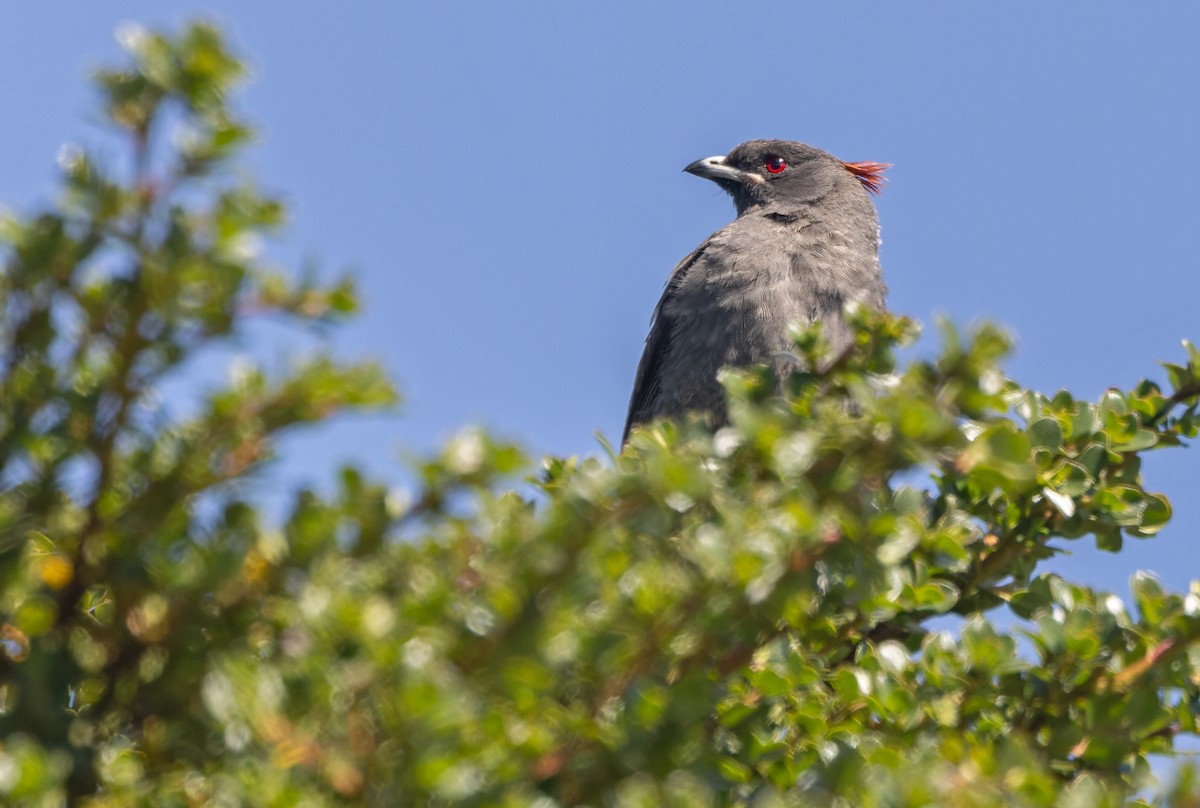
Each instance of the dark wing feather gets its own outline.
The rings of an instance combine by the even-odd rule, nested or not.
[[[655,309],[645,347],[635,378],[622,437],[622,444],[626,443],[633,427],[653,419],[656,414],[653,405],[660,389],[662,364],[669,351],[673,324],[666,312],[666,305],[690,269],[702,255],[709,244],[707,240],[681,261],[672,271],[663,294]]]

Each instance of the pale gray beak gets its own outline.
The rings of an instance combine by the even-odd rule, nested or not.
[[[737,169],[727,164],[725,156],[721,155],[700,159],[690,164],[683,169],[686,172],[704,178],[719,182],[730,182],[740,184],[748,182],[762,182],[762,177],[756,174]]]

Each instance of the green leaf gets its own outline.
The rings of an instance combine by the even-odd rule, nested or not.
[[[1063,429],[1056,418],[1047,417],[1036,420],[1029,426],[1027,431],[1031,446],[1057,452],[1063,440]]]
[[[1030,463],[1031,448],[1028,438],[1010,422],[1004,421],[986,426],[970,443],[963,453],[963,464],[971,469],[971,475],[977,479],[986,487],[995,486],[1008,492],[1015,493],[1027,490],[1034,481],[1035,472]]]
[[[1060,513],[1069,518],[1075,515],[1076,509],[1074,500],[1069,496],[1060,493],[1050,488],[1043,488],[1042,493],[1054,506]]]
[[[1166,594],[1161,583],[1154,574],[1144,571],[1137,571],[1131,579],[1130,587],[1142,621],[1150,626],[1160,623],[1166,614]]]
[[[1127,452],[1142,451],[1154,447],[1158,442],[1158,434],[1152,430],[1138,427],[1126,440],[1114,440],[1112,447],[1114,451]]]
[[[1049,608],[1052,604],[1048,581],[1043,577],[1037,577],[1025,589],[1015,592],[1010,599],[1010,604],[1015,614],[1022,619],[1029,619]]]
[[[1172,514],[1172,508],[1165,496],[1158,494],[1146,493],[1145,506],[1141,514],[1141,523],[1129,531],[1131,535],[1145,537],[1155,535],[1170,521]]]

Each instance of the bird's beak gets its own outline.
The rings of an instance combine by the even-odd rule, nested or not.
[[[722,155],[700,159],[686,166],[683,170],[688,173],[704,178],[719,182],[728,182],[742,184],[749,182],[762,182],[762,176],[735,168],[726,163],[726,157]]]

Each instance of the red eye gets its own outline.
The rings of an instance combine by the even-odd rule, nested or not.
[[[781,157],[772,155],[765,158],[764,166],[769,173],[776,174],[783,172],[787,167],[787,162]]]

